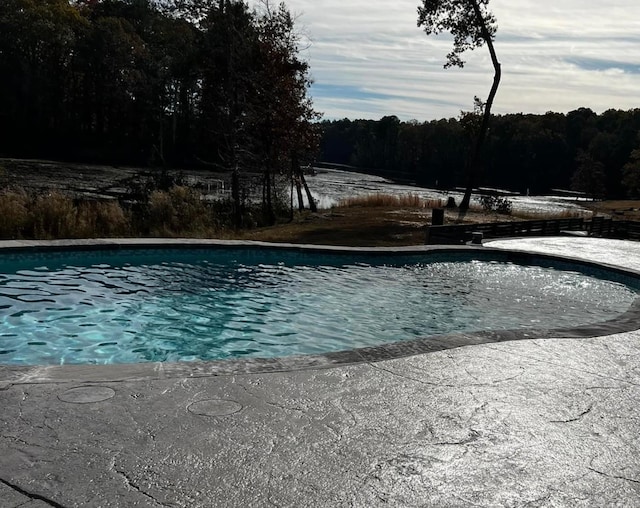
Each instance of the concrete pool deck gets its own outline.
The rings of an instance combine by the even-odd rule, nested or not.
[[[158,369],[154,377],[129,375],[114,367],[115,375],[92,375],[90,366],[57,381],[33,371],[30,377],[13,378],[0,365],[0,507],[143,506],[572,506],[640,506],[640,331],[591,338],[525,340],[474,345],[384,361],[283,372],[212,375]],[[487,244],[493,247],[561,254],[640,270],[640,243],[569,237],[504,240]]]

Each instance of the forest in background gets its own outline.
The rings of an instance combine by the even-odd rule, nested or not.
[[[238,226],[248,205],[246,175],[258,178],[265,221],[273,223],[279,203],[278,177],[285,174],[299,185],[304,176],[299,166],[316,154],[318,118],[307,93],[310,85],[307,63],[298,56],[300,42],[292,17],[284,4],[274,6],[265,0],[255,10],[238,0],[1,0],[0,15],[0,157],[36,158],[164,168],[198,166],[232,174],[232,205]]]
[[[542,115],[526,114],[493,115],[482,155],[482,172],[478,182],[484,186],[505,189],[521,193],[545,194],[554,189],[571,189],[596,197],[640,197],[640,110],[609,110],[599,115],[586,107],[565,114],[550,112]],[[413,182],[425,187],[450,188],[463,185],[463,172],[477,117],[474,113],[462,113],[460,117],[426,122],[411,121],[403,122],[393,115],[377,120],[339,120],[322,122],[321,160],[332,163],[349,165],[392,178]]]
[[[351,165],[363,171],[443,189],[462,186],[465,163],[478,121],[477,112],[463,113],[457,118],[403,122],[393,115],[375,120],[345,120],[321,121],[308,93],[311,84],[309,64],[300,57],[300,40],[287,7],[263,1],[257,12],[240,0],[2,0],[0,10],[0,156],[125,165],[164,169],[196,167],[229,174],[234,187],[231,205],[236,225],[241,225],[250,192],[262,200],[263,223],[272,222],[295,184],[300,198],[304,181],[302,167],[314,161]],[[586,107],[566,113],[494,115],[483,151],[479,185],[541,195],[555,189],[572,189],[596,197],[640,197],[640,110],[609,110],[598,115]]]

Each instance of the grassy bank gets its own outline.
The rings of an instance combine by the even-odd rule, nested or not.
[[[229,225],[229,203],[206,203],[197,191],[186,187],[175,186],[167,191],[153,191],[144,204],[122,204],[117,200],[103,201],[73,198],[59,191],[33,193],[17,188],[6,188],[0,192],[0,239],[35,239],[125,237],[193,237],[230,238],[299,243],[319,243],[341,245],[398,245],[423,243],[424,227],[430,220],[432,207],[440,207],[444,203],[439,200],[425,201],[414,195],[398,196],[379,194],[345,200],[337,207],[314,214],[307,212],[296,212],[292,219],[281,219],[281,223],[268,227],[257,227],[257,221],[246,221],[254,227],[237,230]]]
[[[387,246],[420,244],[424,242],[426,225],[431,222],[432,208],[445,206],[443,200],[424,200],[415,195],[400,196],[380,194],[351,198],[341,202],[336,207],[313,214],[307,211],[295,213],[292,219],[283,219],[275,226],[257,227],[257,221],[246,221],[253,226],[248,229],[236,230],[230,226],[229,202],[208,203],[202,200],[199,192],[187,187],[175,186],[167,191],[153,191],[144,204],[122,204],[117,200],[103,201],[73,198],[59,191],[32,193],[16,188],[6,188],[0,192],[0,239],[38,239],[124,237],[180,237],[229,238],[280,242],[357,246]],[[446,209],[445,223],[458,223],[489,222],[510,220],[558,218],[550,214],[516,214],[508,215],[487,211],[478,205],[461,217],[457,209]],[[594,203],[594,211],[628,219],[640,215],[640,202],[636,201]]]
[[[202,202],[198,193],[186,187],[174,187],[167,191],[152,191],[147,204],[124,206],[116,200],[105,201],[74,199],[58,191],[32,195],[21,189],[6,189],[0,192],[0,239],[41,239],[143,236],[166,237],[186,236],[191,237],[205,237],[214,236],[220,232],[219,222],[216,218],[216,207]]]

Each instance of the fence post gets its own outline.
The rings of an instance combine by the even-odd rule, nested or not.
[[[432,218],[431,225],[443,225],[444,223],[444,208],[433,208],[432,211]]]

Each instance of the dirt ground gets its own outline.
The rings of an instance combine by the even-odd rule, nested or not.
[[[601,215],[610,216],[616,219],[638,221],[640,221],[640,200],[609,200],[605,201],[598,201],[587,204],[584,206],[594,211],[596,215]]]
[[[431,209],[401,209],[378,207],[352,207],[323,210],[316,214],[306,212],[298,215],[290,222],[244,232],[236,236],[242,239],[278,242],[350,246],[397,246],[422,244],[425,242],[426,226],[431,223]],[[509,217],[472,211],[466,215],[463,222],[486,222],[500,220],[509,220]],[[445,223],[458,222],[458,211],[452,210],[445,213]]]

